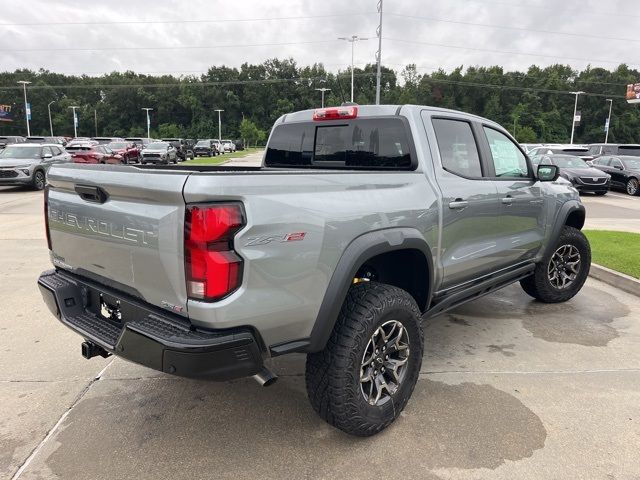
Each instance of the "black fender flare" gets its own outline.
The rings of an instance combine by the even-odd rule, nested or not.
[[[556,241],[559,237],[564,226],[567,226],[567,221],[570,215],[575,212],[581,212],[584,219],[586,215],[584,205],[578,200],[571,200],[564,203],[560,208],[555,218],[555,221],[552,226],[547,245],[544,251],[543,257],[553,251]],[[578,227],[581,229],[584,223]]]
[[[428,281],[425,310],[430,306],[434,283],[434,269],[431,249],[425,240],[423,234],[414,228],[391,228],[366,233],[356,238],[347,246],[339,260],[328,285],[310,336],[306,352],[318,352],[324,348],[330,336],[349,289],[358,270],[365,261],[377,255],[391,251],[412,249],[421,251],[425,256],[428,266]]]

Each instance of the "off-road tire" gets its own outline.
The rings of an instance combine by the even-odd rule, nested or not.
[[[591,261],[591,251],[589,243],[584,234],[579,230],[573,227],[566,226],[562,229],[561,234],[555,244],[544,257],[536,266],[534,273],[530,276],[519,281],[523,289],[527,294],[540,301],[546,303],[557,303],[566,301],[572,298],[580,291],[586,280],[589,272]],[[549,278],[549,267],[552,257],[557,250],[564,245],[571,245],[578,249],[580,256],[580,263],[579,270],[574,281],[564,289],[559,289],[553,286]]]
[[[400,288],[375,282],[362,282],[351,287],[324,351],[307,355],[306,368],[306,388],[311,405],[320,417],[335,427],[349,434],[359,436],[371,436],[383,430],[398,417],[408,402],[417,381],[421,366],[423,351],[423,334],[420,311],[413,297]],[[389,395],[386,402],[380,405],[369,405],[361,389],[360,374],[364,353],[374,332],[382,325],[391,320],[399,321],[408,333],[409,345],[407,367],[402,380],[393,394]]]

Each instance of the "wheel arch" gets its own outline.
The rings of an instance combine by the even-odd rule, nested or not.
[[[431,249],[420,232],[413,228],[391,228],[367,233],[353,240],[347,247],[340,258],[328,285],[307,345],[304,352],[316,352],[322,350],[330,336],[349,289],[358,273],[363,273],[363,267],[376,269],[377,280],[383,283],[388,283],[408,291],[416,301],[420,309],[424,312],[430,303],[434,284],[433,277],[434,273]]]
[[[572,200],[563,204],[556,217],[555,222],[552,227],[552,231],[548,238],[548,242],[545,249],[545,255],[554,249],[553,248],[562,231],[565,226],[573,227],[579,230],[583,228],[586,218],[584,205],[579,200]]]

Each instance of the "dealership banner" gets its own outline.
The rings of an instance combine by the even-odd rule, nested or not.
[[[5,122],[12,122],[13,120],[12,109],[12,105],[0,104],[0,121]]]
[[[640,83],[633,84],[627,84],[626,99],[628,103],[640,103]]]

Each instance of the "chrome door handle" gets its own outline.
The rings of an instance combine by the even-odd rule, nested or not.
[[[512,205],[513,203],[513,198],[509,196],[508,196],[501,199],[502,204],[508,205]]]
[[[462,210],[463,209],[467,207],[468,207],[468,202],[460,199],[455,199],[457,200],[453,201],[448,204],[450,209]]]

